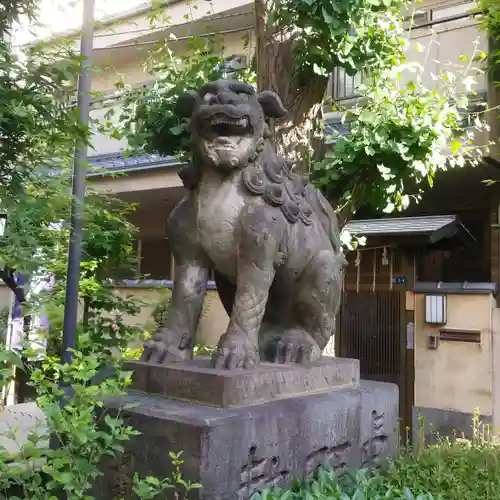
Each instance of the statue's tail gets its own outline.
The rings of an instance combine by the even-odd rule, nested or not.
[[[318,216],[321,224],[327,233],[329,238],[336,253],[344,259],[344,265],[348,265],[343,254],[342,245],[340,237],[339,221],[337,215],[322,193],[311,185],[306,186],[305,194],[306,198],[314,211]]]

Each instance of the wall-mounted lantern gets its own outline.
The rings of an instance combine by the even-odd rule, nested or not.
[[[428,324],[442,325],[446,324],[447,320],[447,296],[444,294],[425,294],[425,322]]]

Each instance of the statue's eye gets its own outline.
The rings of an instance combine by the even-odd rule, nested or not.
[[[203,101],[207,104],[214,104],[216,101],[216,97],[214,94],[210,93],[206,93],[203,97]]]

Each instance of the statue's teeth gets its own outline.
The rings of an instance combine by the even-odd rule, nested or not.
[[[247,126],[249,121],[245,118],[240,119],[218,118],[213,118],[211,121],[212,125],[225,124],[243,126]]]

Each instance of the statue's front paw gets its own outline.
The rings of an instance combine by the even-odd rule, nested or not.
[[[228,332],[222,336],[219,342],[218,347],[212,358],[213,364],[215,368],[224,369],[250,369],[259,365],[259,355],[257,347],[251,342],[245,334],[241,333],[232,333]]]
[[[163,330],[154,334],[151,340],[145,342],[143,352],[141,356],[140,361],[159,364],[168,364],[181,362],[192,358],[192,349],[184,347],[182,339],[179,342],[179,336],[168,330]]]
[[[297,329],[293,329],[274,336],[267,341],[263,350],[263,356],[267,361],[282,364],[288,364],[293,363],[305,365],[310,365],[316,363],[321,357],[322,353],[317,343],[307,332]]]

